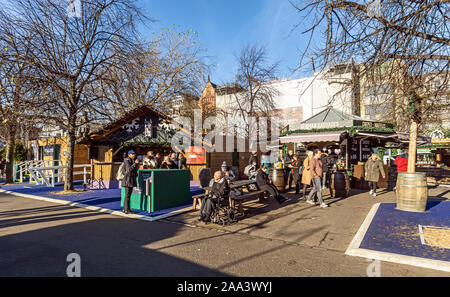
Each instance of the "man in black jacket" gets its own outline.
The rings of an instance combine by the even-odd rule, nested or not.
[[[199,221],[203,221],[203,222],[207,223],[211,221],[211,217],[213,206],[214,204],[219,203],[219,198],[227,198],[230,193],[230,188],[228,182],[225,177],[224,178],[219,170],[214,173],[214,180],[210,194],[205,197],[202,202],[200,213]]]
[[[292,183],[293,179],[294,180],[292,171],[293,167],[292,165],[294,154],[292,150],[289,150],[287,155],[284,157],[285,175],[285,180],[287,180],[288,184],[288,191],[291,191]]]
[[[137,172],[139,168],[139,160],[136,159],[136,155],[135,151],[131,150],[128,153],[128,157],[124,159],[123,163],[122,170],[124,176],[122,180],[122,185],[125,189],[125,196],[123,208],[123,212],[126,214],[132,213],[130,209],[130,200],[133,188],[137,186]]]
[[[268,175],[266,174],[267,170],[267,167],[263,165],[258,171],[256,177],[257,187],[258,185],[259,189],[267,191],[271,197],[275,199],[280,204],[287,200],[286,199],[286,198],[279,194],[279,193],[276,187],[272,185],[268,178]]]

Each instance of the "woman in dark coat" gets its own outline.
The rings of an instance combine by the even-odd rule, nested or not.
[[[163,161],[160,168],[163,169],[177,169],[177,165],[173,163],[171,159],[170,160],[169,156],[166,156]]]
[[[301,178],[300,171],[301,163],[299,159],[298,155],[294,155],[293,158],[293,160],[291,164],[293,166],[292,171],[293,180],[295,185],[295,194],[299,194],[300,186],[301,182]]]
[[[183,153],[180,152],[178,155],[178,163],[177,165],[178,169],[187,169],[187,161],[183,154]]]

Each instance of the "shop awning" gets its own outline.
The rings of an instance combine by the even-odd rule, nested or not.
[[[384,134],[378,133],[362,132],[358,132],[357,131],[356,136],[369,137],[383,138],[388,139],[390,138],[395,139],[397,136],[397,134]]]
[[[422,135],[418,135],[417,138],[417,143],[420,144],[431,144],[431,137],[424,136]],[[402,142],[409,142],[409,134],[407,133],[397,132],[398,139]]]
[[[301,133],[288,135],[286,136],[280,137],[280,141],[282,144],[285,143],[300,143],[323,142],[340,142],[342,134],[347,132],[345,131],[334,131],[332,132],[309,133]]]

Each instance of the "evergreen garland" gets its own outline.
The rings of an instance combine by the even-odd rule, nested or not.
[[[302,129],[298,130],[287,131],[280,134],[280,136],[285,136],[296,133],[313,133],[324,132],[341,131],[345,131],[350,135],[348,136],[353,137],[358,131],[365,132],[381,132],[392,133],[396,132],[395,128],[372,127],[362,126],[353,126],[351,127],[346,127],[326,128],[316,129],[300,130]]]

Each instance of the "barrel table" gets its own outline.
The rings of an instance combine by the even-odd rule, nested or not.
[[[334,197],[348,197],[349,193],[350,186],[350,182],[349,177],[347,171],[343,170],[338,170],[334,172],[333,172],[331,180],[332,184],[331,186],[334,191]]]
[[[285,178],[285,169],[271,169],[269,175],[270,180],[271,178],[273,185],[279,190],[277,191],[284,192],[285,190],[286,183]]]
[[[424,173],[409,173],[399,172],[397,178],[396,192],[397,200],[396,198],[397,205],[396,209],[404,211],[415,212],[425,212],[426,208],[428,191],[427,185],[426,174]]]

